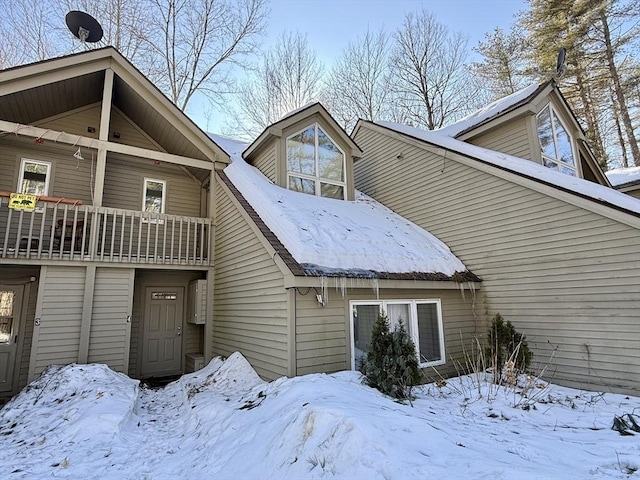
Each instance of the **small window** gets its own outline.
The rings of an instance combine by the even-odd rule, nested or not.
[[[351,302],[352,350],[352,368],[358,368],[365,359],[370,347],[372,329],[380,312],[385,312],[389,320],[392,331],[402,321],[414,343],[419,357],[419,363],[421,367],[440,365],[445,363],[443,326],[440,300],[399,300],[365,301]]]
[[[537,127],[541,147],[543,164],[546,167],[558,170],[568,175],[577,176],[577,169],[570,136],[550,103],[537,115]]]
[[[161,214],[165,212],[166,182],[162,180],[158,180],[146,178],[144,180],[144,195],[142,209],[144,212]]]
[[[0,344],[10,344],[13,337],[13,330],[14,326],[13,321],[15,296],[15,292],[11,291],[0,291]]]
[[[331,198],[345,199],[345,155],[319,125],[315,124],[287,138],[286,145],[288,188],[295,191]]]
[[[46,196],[49,194],[49,186],[51,167],[51,163],[27,159],[22,159],[17,190],[19,193],[28,194],[39,196],[43,195]]]

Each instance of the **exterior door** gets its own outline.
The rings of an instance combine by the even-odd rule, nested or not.
[[[145,314],[143,319],[141,376],[144,377],[173,375],[182,373],[182,339],[183,317],[183,287],[146,287]]]
[[[18,337],[20,324],[23,286],[10,286],[0,284],[0,393],[13,392],[16,379],[16,362],[18,351]]]

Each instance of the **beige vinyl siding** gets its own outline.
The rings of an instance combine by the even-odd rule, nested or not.
[[[359,300],[378,301],[375,292],[370,288],[349,289],[343,297],[340,291],[328,288],[328,301],[323,308],[318,305],[313,288],[307,295],[296,293],[296,358],[298,375],[321,372],[332,372],[351,368],[351,339],[349,302]],[[466,291],[464,295],[458,290],[392,289],[380,289],[378,299],[383,300],[401,299],[406,300],[427,300],[440,299],[442,308],[446,363],[435,368],[441,375],[448,376],[457,373],[452,359],[464,363],[463,347],[468,353],[473,347],[473,336],[478,333],[472,305],[479,303],[479,291],[474,293]],[[425,372],[428,377],[433,374],[433,369],[429,368]]]
[[[262,172],[266,177],[274,183],[276,183],[276,150],[274,145],[271,145],[265,149],[258,155],[256,157],[252,164]]]
[[[161,149],[146,133],[116,109],[111,110],[109,141],[129,145],[146,149],[160,151]],[[116,139],[114,132],[120,133],[120,137]]]
[[[204,343],[203,326],[186,323],[185,326],[185,354],[194,353],[203,353]]]
[[[165,213],[169,214],[200,217],[200,185],[182,171],[179,167],[163,163],[157,166],[150,160],[141,160],[111,155],[107,158],[103,202],[103,206],[142,211],[143,183],[146,178],[166,181]]]
[[[47,129],[64,132],[70,134],[80,135],[91,138],[99,138],[100,117],[101,113],[101,107],[99,104],[80,108],[64,114],[58,115],[45,121],[36,122],[36,126]],[[92,133],[88,131],[88,127],[93,127],[96,131]]]
[[[640,230],[450,159],[446,159],[367,128],[361,128],[355,141],[367,152],[366,158],[356,164],[356,180],[360,188],[395,211],[425,228],[445,242],[470,270],[483,278],[482,288],[486,297],[485,323],[498,311],[526,335],[535,355],[534,364],[543,365],[553,356],[548,372],[553,372],[553,380],[567,385],[588,388],[601,388],[638,393],[640,376]],[[403,163],[385,161],[401,149],[404,157]]]
[[[140,348],[140,338],[142,327],[143,298],[142,297],[144,290],[137,276],[136,278],[134,288],[130,339],[129,360],[128,375],[134,378],[137,378],[139,371],[138,363],[140,356],[139,350]]]
[[[287,374],[288,357],[287,342],[287,294],[284,288],[284,277],[245,219],[224,191],[218,187],[218,225],[216,231],[216,260],[214,315],[212,344],[214,355],[229,355],[235,351],[240,351],[262,377],[270,380]]]
[[[43,161],[51,163],[51,177],[49,183],[49,196],[81,200],[86,204],[91,204],[91,152],[85,149],[83,151],[84,160],[78,160],[72,156],[76,149],[57,145],[53,148],[44,149],[33,146],[33,142],[14,142],[5,140],[0,142],[0,190],[15,192],[18,187],[18,177],[22,158]]]
[[[47,266],[42,268],[40,283],[41,296],[37,313],[41,322],[40,327],[35,327],[34,336],[38,343],[33,346],[35,353],[35,367],[31,376],[35,379],[49,364],[68,364],[78,361],[86,268],[82,267],[54,266]]]
[[[93,298],[93,306],[90,333],[88,359],[89,363],[104,363],[114,370],[126,373],[128,366],[128,347],[127,343],[129,339],[127,317],[131,314],[129,305],[133,289],[133,280],[132,269],[120,268],[97,268],[96,273]]]
[[[501,125],[496,129],[478,136],[470,139],[469,143],[486,148],[522,158],[531,160],[533,158],[531,150],[531,144],[529,138],[526,118],[522,118]]]

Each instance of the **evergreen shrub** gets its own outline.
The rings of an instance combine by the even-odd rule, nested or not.
[[[397,399],[411,399],[411,389],[420,381],[420,373],[415,345],[409,336],[401,320],[396,329],[391,331],[389,321],[386,315],[381,313],[373,326],[370,349],[366,359],[361,366],[361,371],[365,376],[365,380],[368,385],[377,389],[383,393]]]
[[[519,373],[524,373],[531,363],[533,355],[528,346],[525,335],[518,333],[510,321],[505,322],[501,315],[497,313],[492,320],[488,335],[488,345],[485,350],[485,356],[490,359],[490,364],[493,368],[495,381],[499,382],[502,377],[503,367],[509,362],[509,369]]]

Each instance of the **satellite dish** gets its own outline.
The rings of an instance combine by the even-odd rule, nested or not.
[[[563,48],[561,48],[558,54],[557,60],[556,71],[556,75],[559,79],[566,71],[566,67],[565,63],[566,57],[566,50],[563,46]]]
[[[68,27],[72,34],[83,42],[95,43],[101,40],[103,36],[103,31],[98,21],[90,15],[81,11],[71,11],[67,13],[65,20]]]

